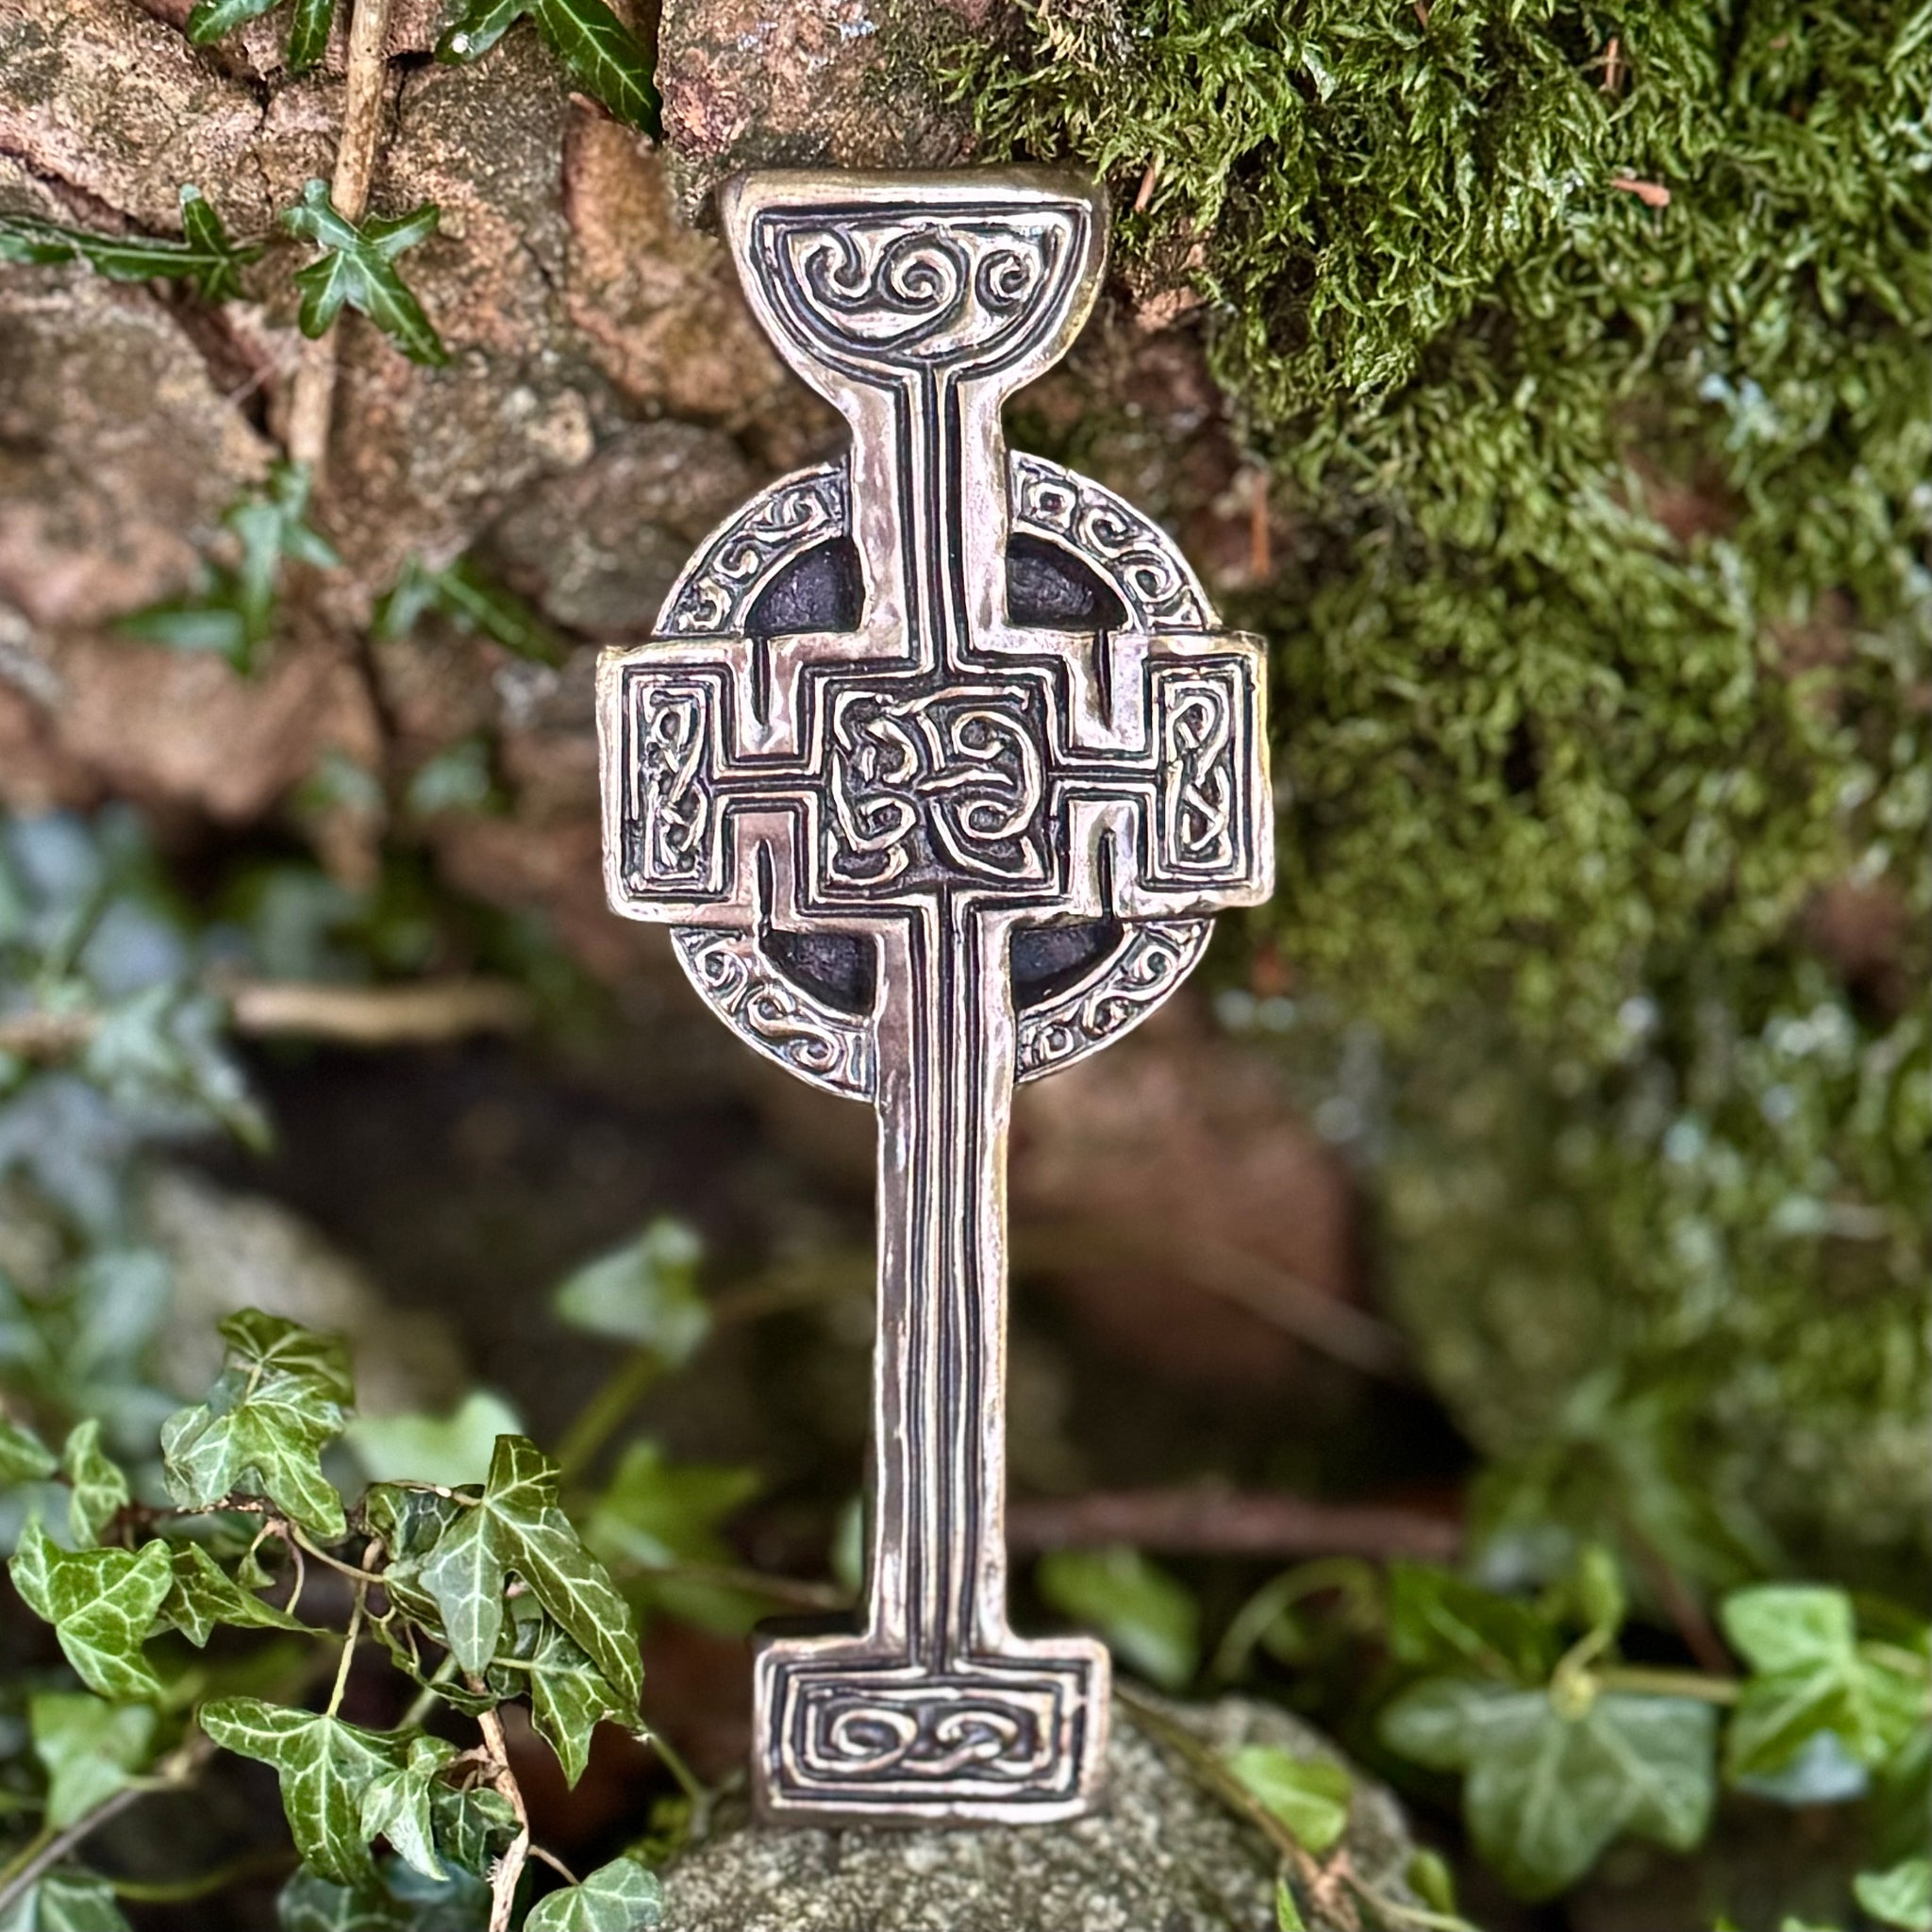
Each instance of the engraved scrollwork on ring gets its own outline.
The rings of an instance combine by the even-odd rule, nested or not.
[[[1008,458],[1015,529],[1058,540],[1078,555],[1110,584],[1142,629],[1196,631],[1212,622],[1205,594],[1163,530],[1112,492],[1072,471],[1040,458],[1016,453]]]
[[[1021,1082],[1038,1078],[1092,1053],[1141,1021],[1167,997],[1198,962],[1211,935],[1211,921],[1201,919],[1137,922],[1120,946],[1091,976],[1052,999],[1022,1011],[1018,1018],[1015,1073]]]
[[[785,565],[812,546],[845,534],[847,524],[847,476],[843,462],[817,467],[784,478],[714,532],[674,586],[658,616],[658,633],[676,637],[723,636],[741,631],[758,594]]]
[[[762,1053],[820,1086],[857,1098],[869,1098],[876,1086],[873,1033],[867,1022],[838,1012],[781,975],[764,958],[755,934],[749,930],[676,928],[673,938],[688,977],[708,1005]]]

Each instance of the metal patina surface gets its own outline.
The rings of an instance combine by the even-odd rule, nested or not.
[[[721,212],[753,310],[794,370],[847,417],[847,459],[774,483],[701,546],[641,647],[608,653],[599,672],[607,883],[617,911],[668,924],[696,990],[758,1052],[879,1111],[879,1269],[867,1599],[858,1633],[763,1639],[756,1662],[754,1797],[766,1818],[827,1823],[1055,1821],[1085,1807],[1104,1762],[1109,1673],[1105,1649],[1086,1640],[1020,1641],[1008,1627],[1003,1525],[1007,1141],[1013,1087],[1103,1047],[1156,1007],[1198,961],[1214,910],[1260,902],[1273,885],[1263,654],[1257,640],[1223,629],[1167,535],[1111,493],[1060,467],[1005,448],[1002,400],[1063,356],[1091,306],[1105,253],[1106,202],[1084,181],[1016,171],[923,176],[762,173],[726,184]]]

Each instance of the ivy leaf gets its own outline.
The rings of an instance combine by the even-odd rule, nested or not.
[[[413,557],[407,560],[396,582],[377,604],[373,630],[379,641],[394,641],[409,634],[425,613],[434,610],[445,617],[463,634],[481,633],[520,658],[553,665],[564,657],[564,641],[530,605],[490,576],[475,560],[466,556],[434,571]]]
[[[147,1760],[158,1714],[146,1704],[110,1702],[85,1692],[50,1691],[35,1693],[29,1701],[29,1722],[35,1752],[48,1774],[49,1786],[44,1823],[57,1830],[72,1824],[116,1793]]]
[[[101,1424],[97,1418],[89,1418],[75,1425],[63,1446],[62,1466],[72,1487],[70,1501],[70,1526],[73,1541],[83,1548],[100,1544],[103,1533],[130,1499],[127,1476],[100,1447]]]
[[[1391,1648],[1398,1661],[1415,1670],[1475,1669],[1486,1674],[1534,1685],[1545,1682],[1559,1652],[1556,1630],[1528,1605],[1484,1589],[1447,1570],[1416,1562],[1391,1562],[1388,1574],[1388,1629]]]
[[[58,1466],[57,1458],[31,1428],[0,1418],[0,1486],[40,1480],[49,1476]]]
[[[54,1625],[61,1650],[85,1685],[109,1700],[159,1699],[163,1688],[142,1650],[172,1576],[167,1544],[155,1539],[137,1552],[117,1549],[64,1552],[50,1541],[37,1519],[25,1528],[8,1569],[18,1593],[30,1610]]]
[[[452,1649],[464,1672],[479,1676],[491,1659],[501,1629],[507,1573],[514,1571],[544,1610],[592,1657],[626,1712],[634,1714],[641,1686],[636,1627],[629,1607],[558,1505],[558,1468],[525,1437],[506,1435],[497,1441],[484,1492],[441,1537],[420,1573],[422,1585],[437,1602]]]
[[[426,239],[436,228],[441,211],[430,202],[399,218],[370,217],[355,224],[335,209],[326,182],[313,177],[305,186],[301,201],[284,212],[281,222],[290,231],[325,250],[323,258],[295,273],[293,279],[303,294],[298,318],[303,334],[314,339],[326,332],[345,305],[363,314],[410,359],[429,367],[445,365],[449,358],[441,339],[394,266],[397,256]]]
[[[1301,1758],[1277,1746],[1253,1743],[1236,1750],[1226,1760],[1229,1771],[1294,1837],[1309,1853],[1322,1857],[1340,1841],[1347,1826],[1354,1782],[1344,1766],[1322,1758]]]
[[[1895,1755],[1927,1716],[1928,1674],[1901,1669],[1888,1652],[1857,1641],[1853,1605],[1847,1592],[1827,1587],[1766,1585],[1733,1592],[1724,1600],[1719,1612],[1727,1640],[1753,1669],[1727,1726],[1726,1774],[1734,1780],[1770,1776],[1789,1767],[1816,1735],[1833,1733],[1858,1762],[1874,1769]]]
[[[553,1621],[541,1616],[521,1622],[508,1653],[498,1651],[499,1664],[491,1672],[491,1683],[508,1697],[527,1690],[533,1724],[556,1753],[569,1786],[575,1787],[587,1766],[592,1734],[597,1724],[608,1720],[635,1732],[641,1729],[635,1701],[625,1705],[591,1656]],[[505,1659],[515,1659],[515,1668],[504,1668]]]
[[[283,1805],[297,1849],[305,1862],[339,1884],[353,1886],[374,1878],[361,1811],[366,1791],[377,1781],[407,1763],[405,1741],[396,1735],[367,1731],[335,1718],[242,1696],[209,1701],[198,1714],[202,1728],[218,1746],[272,1765],[277,1771]]]
[[[268,1602],[229,1576],[205,1547],[197,1543],[177,1542],[172,1546],[172,1576],[170,1589],[158,1610],[159,1621],[183,1634],[197,1648],[205,1647],[212,1628],[221,1624],[301,1631],[308,1628],[299,1618]]]
[[[360,1826],[365,1839],[384,1838],[401,1857],[428,1878],[441,1881],[448,1876],[434,1848],[431,1799],[437,1774],[455,1754],[454,1747],[441,1740],[420,1736],[411,1740],[403,1764],[371,1780],[361,1797]]]
[[[0,1918],[0,1932],[130,1932],[110,1882],[96,1874],[67,1865],[47,1873]]]
[[[335,13],[335,0],[295,0],[285,52],[286,62],[291,75],[301,75],[314,66],[325,51]],[[240,26],[273,10],[281,0],[197,0],[188,18],[188,38],[196,45],[210,44]]]
[[[1167,1572],[1132,1548],[1116,1547],[1103,1550],[1060,1550],[1042,1557],[1036,1570],[1036,1583],[1043,1598],[1068,1618],[1097,1629],[1119,1657],[1159,1687],[1178,1691],[1193,1677],[1199,1662],[1199,1608],[1191,1593]]]
[[[698,1236],[689,1225],[667,1216],[655,1220],[637,1240],[586,1264],[565,1279],[554,1292],[553,1306],[559,1318],[575,1326],[653,1349],[670,1369],[683,1365],[697,1350],[710,1333],[710,1311],[696,1284],[704,1249]]]
[[[652,76],[652,61],[640,39],[602,0],[469,0],[464,10],[437,43],[437,58],[462,63],[484,56],[525,11],[533,17],[541,35],[564,63],[575,85],[607,106],[613,115],[657,139],[660,132],[660,97]]]
[[[358,1416],[347,1424],[343,1439],[368,1478],[378,1483],[405,1478],[452,1487],[483,1482],[499,1435],[520,1432],[522,1422],[507,1401],[493,1392],[475,1389],[445,1418],[415,1413],[383,1417]]]
[[[475,1932],[487,1922],[491,1907],[490,1890],[481,1878],[465,1871],[452,1872],[443,1881],[434,1881],[395,1860],[382,1864],[375,1881],[353,1887],[339,1886],[308,1867],[300,1868],[283,1889],[276,1903],[279,1932]]]
[[[1429,1768],[1467,1772],[1463,1807],[1479,1854],[1525,1899],[1552,1897],[1584,1875],[1613,1840],[1626,1832],[1684,1851],[1699,1841],[1707,1827],[1714,1794],[1715,1713],[1709,1706],[1685,1699],[1603,1692],[1577,1715],[1565,1715],[1544,1691],[1442,1677],[1424,1680],[1398,1697],[1381,1716],[1380,1734],[1393,1751]]]
[[[500,1792],[484,1786],[462,1790],[440,1784],[432,1795],[435,1840],[442,1857],[460,1870],[480,1876],[487,1875],[497,1854],[515,1835],[519,1825],[513,1809]]]
[[[657,1874],[633,1858],[621,1857],[592,1872],[581,1884],[558,1890],[537,1902],[525,1920],[525,1932],[648,1932],[661,1923],[662,1889]]]
[[[340,1496],[321,1470],[320,1452],[344,1426],[343,1404],[354,1397],[344,1344],[339,1337],[321,1334],[288,1320],[247,1308],[219,1324],[228,1346],[228,1363],[207,1403],[176,1413],[164,1425],[160,1441],[170,1493],[184,1507],[209,1507],[235,1491],[265,1495],[291,1521],[327,1542],[342,1540],[347,1528]]]
[[[238,553],[235,565],[208,564],[198,591],[189,598],[154,605],[116,621],[122,633],[180,649],[211,650],[243,672],[251,667],[256,651],[272,637],[283,566],[291,560],[325,570],[340,567],[340,555],[307,521],[312,480],[304,466],[276,463],[262,490],[244,496],[225,510],[223,521]]]
[[[0,259],[23,263],[53,264],[78,259],[110,280],[128,281],[166,278],[191,280],[204,300],[218,301],[241,296],[240,269],[261,256],[263,245],[234,243],[212,206],[191,183],[180,190],[183,238],[104,234],[24,214],[0,213]]]
[[[1882,1873],[1860,1874],[1854,1881],[1854,1893],[1861,1908],[1882,1926],[1896,1928],[1896,1932],[1932,1932],[1932,1859],[1921,1857],[1904,1862]]]

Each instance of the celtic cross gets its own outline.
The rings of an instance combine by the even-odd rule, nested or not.
[[[1108,1656],[1088,1640],[1019,1641],[1008,1627],[1003,1528],[1007,1141],[1013,1087],[1105,1045],[1162,1000],[1199,958],[1214,909],[1264,900],[1273,881],[1260,648],[1222,628],[1169,538],[1113,494],[1053,463],[1006,451],[1002,400],[1063,356],[1093,301],[1105,248],[1106,204],[1086,183],[1018,171],[924,176],[758,174],[727,185],[721,211],[753,311],[795,371],[847,418],[846,459],[784,478],[755,498],[703,546],[670,594],[648,643],[607,654],[600,670],[607,883],[616,910],[674,925],[676,950],[699,994],[751,1044],[823,1088],[870,1101],[879,1112],[878,1284],[867,1595],[858,1634],[764,1638],[755,1664],[754,1790],[765,1817],[813,1822],[1049,1821],[1084,1807],[1106,1753]]]

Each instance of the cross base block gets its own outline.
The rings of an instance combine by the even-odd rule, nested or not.
[[[888,1656],[860,1639],[773,1640],[762,1646],[755,1666],[755,1798],[760,1816],[770,1821],[824,1824],[899,1823],[1045,1823],[1078,1815],[1087,1806],[1104,1762],[1109,1690],[1108,1659],[1105,1647],[1076,1639],[1004,1645],[998,1655],[962,1657],[939,1666]]]

